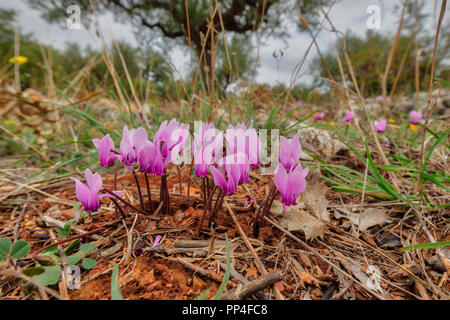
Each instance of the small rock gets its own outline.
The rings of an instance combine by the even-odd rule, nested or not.
[[[37,231],[33,233],[33,237],[40,239],[47,240],[45,239],[49,239],[49,236],[47,232],[45,231]]]
[[[329,131],[322,129],[311,127],[300,129],[298,132],[302,147],[310,153],[317,154],[322,157],[330,158],[338,154],[346,153],[350,150],[348,147],[332,135]],[[304,154],[302,154],[302,158],[304,158]]]

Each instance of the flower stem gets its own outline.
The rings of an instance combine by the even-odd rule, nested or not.
[[[204,209],[203,213],[200,219],[197,229],[196,235],[199,236],[203,222],[207,212],[209,211],[212,201],[213,196],[217,188],[215,185],[208,199],[207,204]]]
[[[182,184],[180,170],[179,166],[178,165],[176,166],[179,180],[180,196],[182,196]]]
[[[220,188],[218,197],[216,198],[216,202],[214,207],[212,211],[211,210],[210,223],[208,224],[212,225],[211,224],[214,220],[216,216],[218,211],[221,209],[223,202],[225,194],[223,192]]]
[[[114,189],[112,190],[117,190],[117,177],[118,169],[120,162],[117,158],[116,161],[117,159],[117,163],[115,167],[114,174]],[[116,207],[115,210],[115,214],[118,215],[118,212]]]
[[[131,208],[137,211],[146,215],[148,214],[147,212],[136,207],[129,202],[120,197],[111,191],[105,188],[103,190],[107,193],[111,195],[118,200]],[[159,220],[159,218],[157,218],[153,220]],[[153,219],[151,218],[153,217],[149,216],[150,219]]]
[[[258,210],[256,214],[253,226],[253,233],[255,238],[257,238],[259,234],[260,227],[260,223],[267,212],[270,208],[274,199],[276,194],[276,190],[275,185],[273,182],[267,195],[258,208]]]
[[[188,180],[187,193],[187,197],[190,197],[190,186],[191,180],[192,170],[193,164],[192,162],[189,169]]]
[[[123,210],[120,206],[120,205],[117,201],[116,199],[112,198],[110,198],[112,202],[113,202],[115,206],[116,212],[117,214],[117,210],[119,210],[121,214],[123,220],[125,221],[126,217],[126,216]]]
[[[148,175],[145,171],[144,175],[146,184],[148,199],[149,203],[148,205],[148,209],[149,211],[153,209],[152,201],[151,197],[150,186],[148,176]]]
[[[142,194],[140,186],[137,175],[136,174],[134,170],[133,169],[133,173],[132,171],[137,187],[140,201],[140,203],[142,210],[145,210],[143,202]]]

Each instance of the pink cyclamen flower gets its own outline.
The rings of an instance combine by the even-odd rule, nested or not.
[[[387,123],[387,120],[383,119],[379,119],[374,121],[373,125],[376,131],[381,133],[385,131]]]
[[[347,110],[345,114],[345,117],[344,122],[349,122],[353,121],[354,117],[354,113],[352,111],[348,110]]]
[[[313,116],[316,120],[322,120],[325,114],[325,112],[321,112],[321,113],[316,112]]]
[[[217,134],[216,129],[212,123],[205,123],[201,125],[200,132],[194,132],[194,140],[192,143],[192,147],[194,159],[195,171],[195,176],[204,178],[208,176],[208,168],[216,162],[216,158],[222,154],[223,144],[223,134],[220,130]]]
[[[296,166],[300,158],[301,152],[301,146],[299,138],[297,134],[293,138],[287,139],[281,135],[280,139],[280,161],[286,170],[290,170]]]
[[[297,205],[296,200],[302,191],[303,192],[306,186],[306,181],[305,179],[309,171],[308,168],[303,169],[301,165],[299,164],[293,169],[287,172],[283,166],[279,164],[275,173],[274,181],[275,185],[280,193],[284,210],[285,212],[288,206]]]
[[[136,129],[130,129],[125,125],[123,129],[123,135],[122,140],[120,146],[121,160],[124,165],[131,171],[133,170],[133,164],[137,163],[140,151],[144,146],[148,140],[147,132],[144,128],[140,127]]]
[[[227,143],[227,155],[242,153],[246,154],[250,162],[251,167],[259,167],[259,150],[260,146],[258,134],[256,130],[253,126],[253,120],[251,124],[248,129],[243,123],[238,124],[234,127],[231,125],[229,125],[227,130],[225,136]]]
[[[241,177],[241,173],[239,165],[235,164],[225,164],[222,171],[226,172],[226,177],[220,170],[213,166],[210,166],[210,170],[215,184],[220,187],[225,195],[233,194],[236,192],[237,186]]]
[[[144,146],[139,153],[138,161],[139,163],[139,171],[142,172],[149,173],[153,175],[159,175],[161,176],[165,174],[165,170],[168,165],[171,161],[171,157],[164,157],[161,151],[157,149],[153,142],[147,141]]]
[[[164,159],[172,156],[172,151],[175,147],[178,152],[178,155],[182,153],[187,137],[189,134],[189,125],[178,123],[176,119],[173,119],[169,122],[166,120],[162,123],[157,131],[154,136],[154,144],[157,149],[161,151]]]
[[[109,134],[106,134],[101,140],[97,139],[93,139],[93,144],[96,146],[100,160],[100,166],[113,166],[115,161],[118,157],[117,155],[113,153],[114,149],[114,143],[111,138]]]
[[[422,112],[412,111],[409,114],[410,118],[410,122],[415,125],[422,122]]]
[[[290,110],[292,110],[303,105],[303,101],[299,100],[295,102],[292,106],[291,108],[290,106]]]
[[[89,169],[86,168],[85,175],[87,186],[82,183],[81,181],[76,178],[70,178],[75,181],[76,191],[76,198],[82,203],[83,207],[86,212],[91,213],[96,211],[101,207],[100,199],[104,197],[113,197],[108,194],[103,194],[99,195],[99,192],[102,186],[102,179],[98,173],[93,174]],[[120,196],[123,193],[120,191],[114,191],[114,193]]]

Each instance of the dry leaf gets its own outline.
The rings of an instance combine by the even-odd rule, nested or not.
[[[291,207],[284,215],[280,220],[279,223],[289,231],[303,231],[305,235],[306,239],[313,239],[317,237],[323,237],[324,232],[327,230],[326,226],[324,222],[306,212],[295,207]]]
[[[315,170],[307,183],[306,188],[303,193],[299,195],[299,200],[305,204],[306,208],[312,211],[317,218],[322,221],[330,221],[329,213],[327,209],[328,201],[325,196],[326,188],[321,181],[321,177],[320,170]]]
[[[346,218],[350,220],[354,224],[358,226],[360,231],[364,232],[369,228],[376,225],[387,223],[389,219],[384,210],[380,208],[369,208],[361,214],[356,214],[345,210],[339,211],[335,211],[334,217],[338,219],[341,218]]]
[[[322,238],[327,229],[325,222],[330,221],[329,214],[327,208],[328,202],[325,196],[326,189],[320,180],[320,171],[315,171],[307,184],[305,191],[301,194],[297,200],[298,205],[290,208],[288,212],[285,213],[279,223],[290,231],[303,231],[307,240],[318,237]],[[308,208],[313,213],[312,215],[301,209],[304,207]]]

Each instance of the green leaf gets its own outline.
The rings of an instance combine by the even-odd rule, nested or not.
[[[35,277],[42,285],[47,286],[57,284],[61,276],[62,270],[59,264],[54,266],[45,266],[43,267],[44,271],[43,273]]]
[[[39,275],[45,272],[45,269],[41,266],[37,266],[39,267],[33,267],[23,270],[22,273],[30,277],[38,276]]]
[[[12,258],[18,259],[22,258],[28,255],[30,251],[31,246],[30,245],[27,241],[23,240],[17,240],[19,241],[15,242],[11,249],[11,250],[10,254]]]
[[[0,238],[0,255],[5,255],[9,253],[12,243],[10,239],[5,237],[6,238]]]
[[[225,232],[226,244],[226,259],[227,265],[225,273],[224,278],[214,298],[214,300],[216,300],[220,299],[220,297],[225,289],[228,283],[230,274],[230,263],[231,265],[230,257],[229,242],[227,234]]]
[[[71,255],[75,250],[78,246],[80,242],[80,239],[76,239],[64,249],[65,254],[67,255]]]
[[[0,255],[0,262],[8,260],[7,259],[7,257],[3,255]]]
[[[82,267],[87,270],[89,270],[95,267],[96,265],[96,261],[92,259],[88,258],[86,258],[82,260]]]
[[[206,290],[199,296],[197,300],[205,300],[210,291],[208,288],[207,290]]]
[[[57,245],[53,246],[42,251],[39,255],[45,255],[51,253],[56,253],[58,249],[57,250]]]
[[[68,233],[67,230],[64,229],[59,227],[56,227],[56,230],[59,236],[61,237],[65,237],[70,236],[70,230]]]
[[[407,251],[415,249],[423,249],[436,248],[441,247],[450,246],[450,241],[443,241],[445,242],[430,243],[426,243],[409,246],[400,248],[400,250],[405,251]]]
[[[97,247],[97,245],[92,243],[85,243],[87,244],[82,244],[80,247],[80,251],[85,252],[83,253],[88,253],[96,249]]]
[[[77,264],[81,259],[83,257],[79,254],[73,254],[75,255],[71,255],[66,258],[66,263],[69,265],[73,265]]]
[[[120,291],[120,289],[118,281],[118,266],[116,263],[113,268],[111,282],[111,300],[123,300],[123,297]]]

